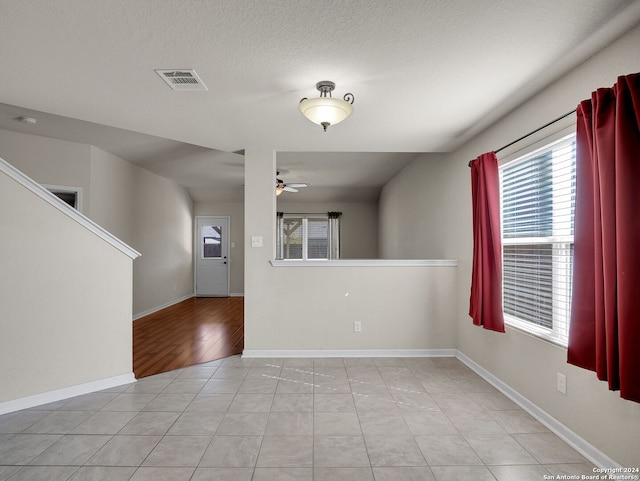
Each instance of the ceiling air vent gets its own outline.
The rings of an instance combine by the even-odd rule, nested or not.
[[[155,70],[173,90],[184,91],[204,91],[208,90],[207,88],[194,70],[161,70]]]

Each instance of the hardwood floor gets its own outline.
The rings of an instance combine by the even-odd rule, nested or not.
[[[139,378],[171,370],[218,359],[242,352],[244,341],[244,301],[243,297],[213,298],[198,298],[194,297],[139,319],[133,322],[133,366],[135,377]]]

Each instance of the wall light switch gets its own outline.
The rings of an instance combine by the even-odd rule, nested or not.
[[[263,237],[261,236],[252,236],[251,239],[251,247],[263,247]]]

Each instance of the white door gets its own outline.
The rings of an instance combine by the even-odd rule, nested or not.
[[[229,227],[230,221],[229,217],[201,217],[196,217],[195,248],[195,286],[196,296],[203,297],[225,297],[229,295],[229,261],[228,257],[229,235]]]

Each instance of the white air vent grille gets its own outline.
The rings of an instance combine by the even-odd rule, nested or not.
[[[204,91],[208,90],[207,88],[194,70],[181,70],[172,69],[168,70],[155,70],[160,76],[173,90],[186,91]]]

